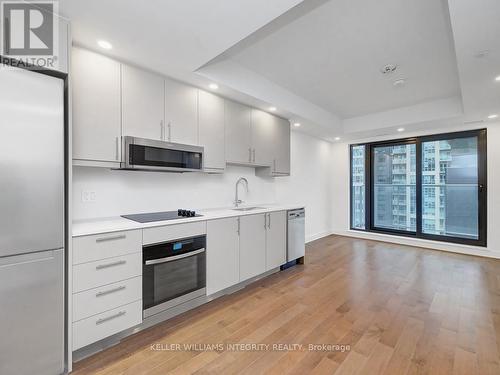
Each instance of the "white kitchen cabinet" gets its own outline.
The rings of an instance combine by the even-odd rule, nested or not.
[[[240,219],[240,282],[259,275],[266,271],[266,230],[265,226],[266,222],[264,214],[241,216]]]
[[[207,296],[227,288],[238,283],[240,279],[239,271],[240,265],[239,252],[238,217],[207,221]]]
[[[79,48],[73,48],[71,63],[73,103],[73,159],[97,162],[113,162],[118,163],[120,159],[120,140],[121,134],[120,111],[120,63],[101,55]]]
[[[277,126],[275,143],[276,147],[274,150],[274,159],[272,167],[273,174],[278,175],[290,175],[290,144],[291,146],[290,124],[288,120],[280,118],[277,118],[276,126]]]
[[[165,111],[165,93],[164,78],[155,74],[133,67],[126,65],[122,65],[122,121],[123,135],[159,140],[163,140],[166,130],[164,119]],[[97,97],[101,97],[100,93],[96,93]]]
[[[188,144],[194,145],[198,144],[198,89],[170,79],[165,79],[165,115],[166,127],[165,140],[172,142]]]
[[[286,263],[286,240],[287,236],[286,231],[286,211],[281,211],[279,212],[273,212],[265,214],[266,218],[266,271],[276,268]]]
[[[289,121],[272,115],[265,116],[258,113],[257,118],[257,124],[261,123],[262,129],[266,127],[265,133],[261,130],[262,134],[260,144],[264,142],[264,147],[270,147],[265,145],[267,144],[267,140],[270,139],[272,147],[267,152],[266,157],[270,158],[269,167],[267,168],[256,168],[256,175],[263,177],[267,177],[290,176],[290,126]],[[257,155],[259,155],[259,151],[257,151]],[[258,133],[259,127],[256,132]]]
[[[253,147],[252,154],[253,152],[252,159],[253,163],[258,166],[272,166],[274,158],[273,150],[275,146],[274,141],[278,138],[277,134],[277,122],[276,117],[266,112],[252,108],[252,141]]]
[[[225,130],[224,119],[224,99],[205,91],[199,90],[199,141],[199,145],[204,147],[204,170],[211,172],[223,172],[226,164],[225,155],[225,143],[224,134]]]
[[[135,326],[142,322],[142,299],[121,307],[107,311],[73,323],[72,336],[72,349],[76,350],[100,340]]]
[[[252,109],[249,107],[239,103],[227,100],[225,100],[225,133],[226,155],[226,160],[228,163],[239,164],[252,164],[252,150],[253,152],[251,130],[251,117]]]

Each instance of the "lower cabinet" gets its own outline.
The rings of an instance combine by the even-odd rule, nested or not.
[[[239,253],[239,245],[238,224],[239,218],[233,217],[231,218],[207,221],[207,294],[208,296],[238,283],[240,278],[239,271],[240,266]]]
[[[112,335],[120,332],[139,324],[142,322],[142,299],[131,303],[90,317],[73,323],[73,351],[83,347]]]
[[[287,237],[286,226],[286,214],[285,210],[280,212],[273,212],[266,214],[267,218],[266,223],[266,271],[276,268],[286,263],[286,241]]]
[[[227,288],[276,268],[286,263],[286,211],[275,212],[207,221],[207,295],[211,295]]]
[[[117,333],[142,323],[142,230],[127,231],[105,234],[76,237],[73,240],[72,291],[71,301],[72,311],[72,350],[74,351]]]
[[[263,273],[266,271],[266,215],[261,214],[240,217],[240,281],[243,281]]]

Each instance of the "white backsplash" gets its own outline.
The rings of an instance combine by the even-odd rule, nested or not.
[[[180,208],[193,209],[199,209],[231,206],[234,200],[235,183],[240,176],[246,177],[249,182],[249,190],[247,194],[243,186],[239,186],[240,196],[246,204],[259,203],[276,203],[274,184],[272,179],[256,177],[253,168],[237,167],[229,166],[224,174],[178,173],[167,173],[111,170],[102,168],[73,167],[73,215],[74,219],[116,216],[123,214],[173,210]],[[82,192],[95,192],[95,202],[82,202]]]

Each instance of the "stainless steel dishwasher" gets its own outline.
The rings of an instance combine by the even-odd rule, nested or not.
[[[303,258],[305,254],[305,208],[299,208],[301,209],[289,210],[287,213],[288,218],[287,223],[287,262],[294,262],[299,260],[299,263],[303,263]]]

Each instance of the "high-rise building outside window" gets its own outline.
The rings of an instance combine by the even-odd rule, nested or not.
[[[351,146],[351,228],[355,229],[467,244],[486,246],[486,129],[465,132],[444,134]]]

